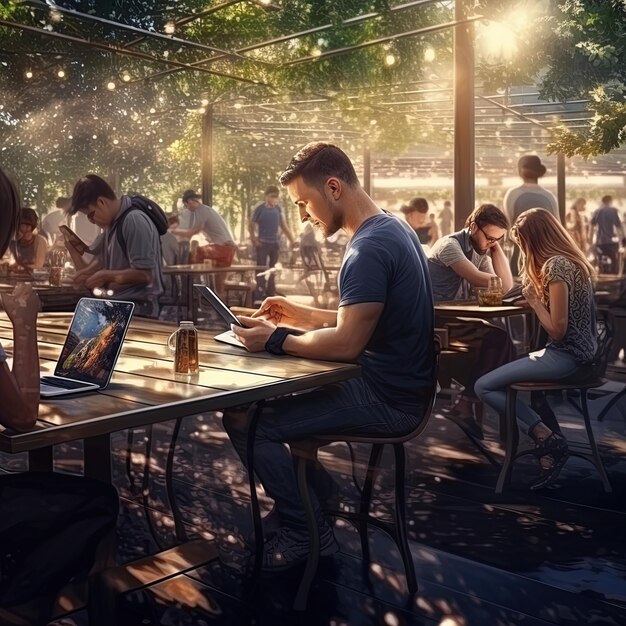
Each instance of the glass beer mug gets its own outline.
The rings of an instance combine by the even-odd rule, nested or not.
[[[177,374],[186,374],[191,375],[198,374],[199,370],[198,343],[198,333],[192,321],[181,321],[178,329],[168,338],[168,346],[174,353],[174,372]]]

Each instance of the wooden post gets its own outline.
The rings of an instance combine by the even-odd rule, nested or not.
[[[213,168],[213,105],[208,105],[202,119],[201,150],[201,175],[202,183],[201,190],[202,200],[204,204],[211,206],[212,202]]]
[[[566,164],[565,155],[561,153],[557,153],[557,195],[559,211],[559,216],[562,224],[565,224],[566,210]]]
[[[467,217],[474,208],[475,196],[475,184],[474,89],[474,30],[473,23],[459,24],[454,29],[454,199],[455,231],[461,230]],[[455,21],[466,20],[469,15],[469,0],[455,0]]]

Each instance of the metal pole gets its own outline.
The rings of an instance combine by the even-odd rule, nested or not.
[[[364,183],[363,185],[364,189],[368,195],[371,195],[371,149],[369,145],[365,144],[363,151],[363,179]]]
[[[566,208],[566,161],[564,153],[557,153],[557,195],[559,211],[559,216],[562,224],[565,224]]]
[[[474,91],[474,31],[473,22],[455,25],[454,32],[454,163],[454,186],[455,230],[462,229],[467,217],[474,208],[475,196]],[[466,20],[469,14],[469,0],[455,0],[455,21],[460,22]]]
[[[212,205],[213,167],[213,105],[208,105],[202,119],[201,174],[202,183],[201,192],[203,203],[210,206]]]

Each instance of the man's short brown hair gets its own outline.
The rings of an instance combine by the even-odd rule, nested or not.
[[[297,154],[292,157],[290,164],[280,177],[279,181],[282,186],[286,186],[299,176],[308,184],[318,187],[322,186],[330,176],[338,178],[350,186],[355,186],[359,184],[358,178],[349,157],[339,148],[332,144],[320,142],[312,142],[300,149]]]
[[[509,229],[509,223],[507,217],[499,208],[492,204],[482,204],[472,212],[465,222],[465,227],[469,227],[472,222],[476,223],[479,228],[489,225],[492,225],[507,230]]]

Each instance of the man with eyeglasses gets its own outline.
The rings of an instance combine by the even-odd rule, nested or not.
[[[488,288],[490,278],[494,276],[500,277],[504,293],[513,287],[513,280],[507,258],[502,249],[501,244],[508,230],[508,221],[502,210],[491,204],[483,204],[473,211],[466,221],[465,228],[460,231],[441,238],[433,245],[428,255],[429,266],[435,301],[455,300],[469,297],[470,287],[479,288]]]
[[[487,288],[492,277],[497,276],[501,279],[503,292],[509,291],[514,284],[508,259],[504,253],[501,244],[508,230],[509,224],[506,216],[499,208],[491,204],[483,204],[473,211],[467,219],[464,230],[440,238],[428,252],[428,263],[435,302],[447,301],[470,298],[472,289]],[[510,361],[515,355],[513,344],[505,331],[481,320],[445,324],[436,320],[436,325],[447,327],[450,345],[458,345],[470,350],[454,356],[448,364],[443,357],[441,369],[462,384],[464,389],[447,416],[479,439],[483,437],[482,428],[476,420],[483,413],[475,406],[479,402],[473,391],[473,384],[480,375]]]

